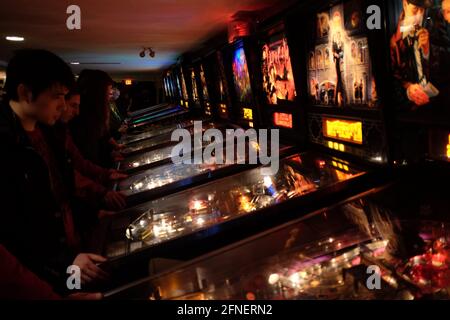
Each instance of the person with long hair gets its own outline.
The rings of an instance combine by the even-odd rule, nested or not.
[[[73,138],[78,148],[84,157],[94,163],[102,167],[111,168],[113,164],[113,152],[120,147],[110,135],[110,110],[109,103],[112,91],[113,81],[107,73],[99,70],[83,70],[79,76],[78,81],[78,87],[81,98],[79,116],[72,122],[71,127]]]

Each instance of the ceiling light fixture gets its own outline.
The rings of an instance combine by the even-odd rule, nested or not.
[[[16,36],[6,36],[6,40],[11,41],[20,42],[25,40],[24,37]]]
[[[139,54],[140,57],[143,58],[145,57],[147,50],[150,58],[154,58],[156,55],[155,51],[151,48],[149,47],[143,47],[143,49]]]
[[[71,65],[78,65],[81,63],[77,62],[70,62]]]

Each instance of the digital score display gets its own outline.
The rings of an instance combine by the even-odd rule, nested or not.
[[[348,142],[362,145],[363,143],[362,122],[358,121],[353,121],[337,119],[329,118],[323,118],[323,135],[326,137],[346,142]]]
[[[221,114],[227,114],[227,108],[226,104],[223,104],[223,103],[219,105]]]
[[[275,112],[273,115],[273,120],[275,125],[281,127],[292,129],[293,127],[293,119],[292,114]]]
[[[446,147],[446,150],[447,158],[450,159],[450,133],[448,136],[448,143]]]
[[[244,108],[242,109],[243,111],[243,117],[245,120],[249,120],[252,121],[253,119],[253,110],[249,108]]]
[[[205,114],[209,116],[212,115],[211,106],[209,102],[206,102],[205,105]]]

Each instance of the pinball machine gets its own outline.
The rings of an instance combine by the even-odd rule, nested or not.
[[[204,70],[204,75],[206,82],[206,87],[211,97],[211,112],[214,118],[219,121],[229,121],[233,119],[233,112],[230,95],[228,80],[226,75],[222,50],[220,49],[208,55],[204,60],[202,66]]]
[[[194,137],[194,121],[190,120],[179,124],[167,127],[164,134],[161,134],[153,138],[148,138],[144,140],[129,144],[121,151],[124,156],[124,159],[117,162],[116,167],[117,169],[126,173],[131,174],[151,168],[170,163],[172,160],[172,154],[173,148],[180,142],[177,140],[172,142],[172,132],[177,129],[185,129]],[[203,133],[209,129],[217,129],[226,137],[225,127],[220,124],[210,122],[206,122],[201,129]],[[192,149],[187,152],[193,152],[196,150],[203,150],[209,143],[208,141],[204,141],[200,138],[198,143],[194,143],[192,139]]]
[[[178,128],[182,128],[187,127],[193,123],[189,120],[176,122],[172,120],[171,122],[166,121],[166,123],[160,124],[156,123],[152,124],[151,128],[146,128],[144,127],[138,130],[137,129],[122,136],[120,143],[127,145],[133,143],[155,137],[162,134],[166,134]],[[181,93],[177,90],[175,77],[176,77],[175,69],[172,68],[166,71],[166,76],[164,77],[165,85],[168,91],[168,96],[166,96],[167,102],[158,106],[158,108],[170,104],[177,104]],[[148,110],[144,109],[130,114],[131,117],[138,116],[145,114]]]
[[[251,80],[250,75],[256,73],[256,64],[253,64],[254,59],[252,59],[253,51],[251,51],[252,41],[250,36],[245,38],[239,38],[223,50],[224,60],[228,68],[229,79],[228,83],[232,84],[233,90],[229,90],[232,92],[231,97],[232,103],[235,111],[234,116],[237,122],[245,128],[252,128],[261,126],[262,124],[256,98],[257,89]]]
[[[129,133],[139,132],[140,133],[146,131],[151,127],[155,127],[157,125],[164,125],[185,120],[190,115],[189,104],[189,98],[182,66],[172,69],[170,80],[174,77],[177,84],[178,91],[174,96],[172,103],[160,108],[160,109],[151,111],[147,113],[140,114],[127,120],[128,129]],[[180,97],[180,101],[176,101],[176,97]],[[173,83],[173,81],[169,81],[169,83]],[[171,90],[175,93],[176,90]]]
[[[172,122],[181,119],[185,118],[188,114],[188,110],[178,105],[168,105],[162,109],[141,115],[135,117],[130,119],[126,119],[125,123],[126,123],[128,127],[128,131],[132,132],[138,130],[144,130],[151,126],[154,126],[155,123],[166,122]]]

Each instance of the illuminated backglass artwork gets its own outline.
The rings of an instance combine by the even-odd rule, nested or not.
[[[361,1],[348,1],[343,4],[335,5],[329,10],[318,13],[316,17],[316,34],[313,47],[308,54],[308,74],[309,94],[313,104],[324,106],[373,108],[378,106],[378,99],[375,80],[372,74],[372,68],[367,37],[364,30],[364,22],[362,18]]]
[[[252,95],[251,88],[250,79],[247,61],[244,50],[243,46],[238,46],[234,53],[233,62],[233,75],[236,92],[237,97],[239,102],[246,103],[251,103],[252,99]]]
[[[297,94],[296,93],[295,85],[287,40],[282,34],[272,38],[269,42],[268,42],[263,45],[262,52],[262,63],[263,85],[263,89],[266,97],[266,101],[268,104],[277,105],[279,100],[294,101]]]

